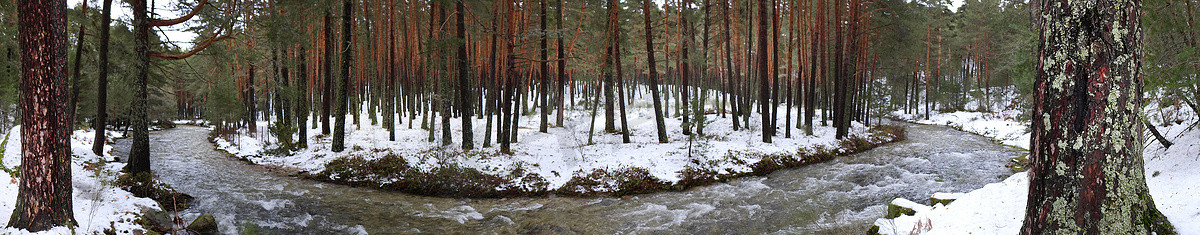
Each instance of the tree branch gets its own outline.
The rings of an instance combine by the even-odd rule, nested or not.
[[[201,0],[198,4],[191,12],[186,15],[182,16],[178,18],[165,20],[155,19],[150,19],[148,27],[154,27],[169,26],[179,24],[187,21],[196,15],[203,7],[209,0]]]
[[[210,38],[198,44],[191,50],[185,53],[181,54],[165,54],[157,52],[152,52],[148,54],[148,56],[168,60],[180,60],[185,59],[205,49],[213,43],[221,40],[233,38],[231,35],[224,35]]]

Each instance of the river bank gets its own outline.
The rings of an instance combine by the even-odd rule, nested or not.
[[[348,234],[381,233],[532,233],[552,231],[586,233],[772,233],[856,233],[867,230],[871,223],[886,211],[886,202],[898,197],[917,198],[937,192],[965,192],[999,180],[1010,173],[1004,166],[1007,160],[1020,154],[1019,150],[998,145],[985,138],[944,127],[898,123],[905,127],[908,139],[849,156],[760,176],[748,176],[685,191],[636,195],[620,198],[578,198],[572,197],[477,199],[426,197],[305,180],[253,165],[216,150],[205,140],[209,129],[187,125],[151,134],[152,166],[162,181],[197,198],[192,207],[182,213],[185,220],[192,220],[202,213],[214,213],[223,233],[234,233],[253,228],[262,233],[325,233]],[[118,149],[129,145],[118,142]]]
[[[731,119],[715,113],[707,115],[704,134],[684,135],[678,129],[682,118],[666,118],[669,143],[659,143],[654,138],[655,125],[648,107],[639,107],[630,115],[631,143],[623,143],[619,133],[608,133],[598,129],[591,139],[586,128],[593,120],[599,129],[603,121],[590,119],[586,112],[570,110],[564,126],[549,128],[546,133],[536,132],[538,121],[533,114],[523,117],[512,154],[502,154],[496,145],[465,151],[455,145],[443,146],[437,141],[429,141],[429,130],[397,128],[395,141],[388,141],[388,130],[376,125],[366,125],[370,120],[366,113],[359,116],[361,125],[348,131],[345,152],[331,152],[331,139],[314,126],[308,132],[309,147],[293,151],[283,150],[274,136],[264,132],[253,133],[243,132],[214,135],[212,139],[220,149],[255,164],[296,170],[307,178],[356,186],[376,188],[429,196],[486,198],[499,197],[583,196],[620,196],[667,191],[679,191],[745,176],[761,176],[781,169],[792,168],[859,152],[904,139],[904,129],[892,126],[867,127],[854,122],[847,138],[840,140],[834,138],[834,127],[815,125],[812,136],[804,135],[803,129],[790,125],[791,138],[783,136],[787,131],[782,125],[772,143],[762,143],[758,114],[752,114],[749,126],[734,130]],[[451,118],[451,129],[458,129],[459,121]],[[453,132],[453,140],[458,141],[462,132]],[[479,131],[474,134],[477,140],[486,135]],[[792,116],[798,116],[798,110],[792,110]],[[267,126],[269,122],[260,122],[260,126]],[[485,127],[477,122],[475,128]]]

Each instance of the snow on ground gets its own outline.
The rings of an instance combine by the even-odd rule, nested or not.
[[[120,234],[128,234],[136,230],[143,230],[141,226],[134,223],[143,208],[159,209],[157,203],[151,199],[136,197],[114,185],[120,170],[126,164],[118,162],[97,163],[113,159],[111,153],[112,149],[111,145],[105,145],[103,157],[93,154],[91,150],[95,132],[91,130],[76,130],[71,137],[71,145],[74,156],[72,160],[72,176],[74,216],[79,226],[74,228],[58,227],[37,234],[103,234],[105,229],[111,229]],[[17,180],[7,173],[0,172],[0,201],[0,224],[7,224],[14,209],[19,186]],[[16,170],[21,160],[20,126],[12,128],[8,133],[1,165],[7,170]],[[10,228],[0,228],[0,234],[27,234],[27,231]],[[109,137],[120,133],[108,132]]]
[[[1003,144],[1028,149],[1029,147],[1031,135],[1027,128],[1028,124],[1017,121],[1019,116],[1022,115],[1020,111],[1010,109],[992,113],[978,112],[959,111],[951,113],[939,113],[931,114],[929,119],[925,119],[924,115],[916,114],[906,114],[901,111],[892,112],[892,115],[901,119],[922,124],[943,125],[953,127],[965,131],[996,139]]]
[[[1175,144],[1166,150],[1147,132],[1144,152],[1146,180],[1151,194],[1157,207],[1176,228],[1179,234],[1200,234],[1200,199],[1200,194],[1196,193],[1200,188],[1200,155],[1200,130],[1189,126],[1193,121],[1183,121],[1176,117],[1191,119],[1194,115],[1189,108],[1176,105],[1170,110],[1158,110],[1158,106],[1152,103],[1146,106],[1145,111],[1165,137]],[[912,216],[903,216],[893,219],[878,219],[875,223],[881,234],[1013,234],[1018,233],[1023,221],[1029,186],[1028,172],[1015,173],[1003,182],[990,184],[965,194],[948,206],[939,204],[926,211],[920,211]],[[917,121],[923,123],[947,125],[962,125],[963,129],[995,138],[1001,137],[1024,136],[1019,138],[999,139],[1007,144],[1027,148],[1029,133],[1018,135],[1016,130],[1024,130],[1027,123],[1012,127],[1013,122],[1002,114],[998,116],[983,116],[979,113],[932,114],[932,121]],[[1162,119],[1172,125],[1165,127],[1161,126]],[[1018,140],[1025,144],[1021,145],[1009,143]]]
[[[927,119],[922,109],[915,113],[907,113],[902,110],[898,110],[891,113],[893,117],[915,123],[948,126],[964,131],[996,139],[1003,144],[1028,149],[1031,135],[1028,129],[1028,123],[1020,121],[1020,115],[1025,115],[1019,109],[1023,100],[1019,98],[1015,86],[991,88],[992,92],[998,99],[988,105],[983,105],[978,101],[972,101],[967,103],[964,108],[970,110],[987,110],[987,112],[973,111],[957,111],[949,113],[944,113],[933,110]]]
[[[792,138],[784,138],[784,116],[780,107],[778,136],[772,139],[774,143],[762,143],[761,116],[755,114],[750,117],[750,128],[733,131],[731,119],[715,114],[705,115],[710,121],[704,130],[706,137],[691,139],[682,133],[681,120],[673,110],[665,121],[669,143],[658,144],[654,116],[648,93],[643,91],[639,96],[646,99],[632,103],[627,114],[631,143],[624,144],[619,133],[604,133],[604,110],[601,106],[595,119],[594,144],[588,145],[589,124],[592,120],[590,106],[571,107],[564,114],[564,126],[553,127],[556,113],[551,112],[549,133],[538,132],[540,117],[535,109],[529,109],[520,117],[518,142],[512,144],[513,155],[498,154],[498,145],[494,141],[491,147],[481,149],[484,137],[485,119],[473,119],[475,151],[461,155],[461,120],[457,118],[450,119],[453,145],[440,147],[441,131],[434,133],[435,142],[426,141],[430,132],[421,129],[421,116],[410,120],[406,115],[397,126],[396,141],[388,141],[388,131],[379,125],[371,125],[366,114],[360,115],[361,126],[355,128],[347,119],[346,152],[336,154],[330,150],[331,137],[320,135],[320,127],[309,124],[309,147],[289,156],[274,156],[263,154],[264,149],[273,148],[274,139],[264,132],[216,139],[218,148],[258,164],[287,167],[312,172],[320,172],[328,162],[344,156],[362,156],[368,159],[380,157],[388,153],[396,153],[421,170],[427,171],[434,167],[450,164],[477,169],[487,174],[506,175],[519,168],[528,174],[535,173],[547,180],[549,189],[556,189],[567,183],[577,171],[586,174],[595,169],[616,169],[634,167],[646,168],[654,177],[673,183],[680,180],[680,171],[697,163],[704,164],[723,173],[751,171],[750,165],[760,160],[756,154],[793,154],[804,148],[812,148],[819,145],[829,149],[836,149],[838,144],[832,127],[815,126],[813,136],[806,136],[792,124]],[[858,123],[854,123],[850,134],[866,137],[868,128]],[[797,109],[791,111],[793,123],[797,122]],[[708,111],[714,113],[715,101],[710,101]],[[268,122],[260,122],[258,130],[265,130]],[[619,132],[621,123],[618,117],[615,125]],[[672,101],[670,109],[676,109]]]

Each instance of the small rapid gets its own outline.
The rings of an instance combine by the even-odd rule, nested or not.
[[[908,140],[882,146],[875,149],[821,163],[776,172],[764,177],[747,177],[681,192],[667,192],[621,198],[533,198],[477,199],[437,198],[351,187],[289,177],[280,171],[248,164],[216,150],[206,139],[210,130],[202,127],[184,126],[151,133],[151,166],[159,180],[197,198],[191,208],[183,211],[183,217],[189,221],[203,213],[215,214],[223,233],[235,233],[251,226],[266,234],[364,234],[447,233],[671,233],[688,234],[701,233],[742,234],[781,233],[818,234],[839,233],[860,234],[885,212],[887,203],[894,198],[901,197],[924,203],[935,192],[966,192],[1000,180],[1011,173],[1004,165],[1009,159],[1023,154],[1022,150],[1000,145],[987,138],[939,126],[894,123],[906,127]],[[125,156],[129,146],[128,139],[117,143],[117,156]]]

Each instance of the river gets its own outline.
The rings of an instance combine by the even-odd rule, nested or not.
[[[484,233],[590,234],[599,233],[755,234],[768,233],[799,234],[860,234],[886,212],[885,204],[897,196],[925,203],[935,192],[966,192],[1000,180],[1011,173],[1004,165],[1009,159],[1024,154],[1021,150],[1000,145],[987,138],[939,126],[896,123],[907,128],[907,140],[882,146],[869,151],[799,168],[778,171],[765,177],[748,177],[686,191],[649,194],[624,198],[561,198],[465,199],[427,197],[345,186],[289,177],[280,172],[246,163],[217,150],[206,140],[209,129],[187,125],[151,133],[152,169],[161,181],[197,198],[190,209],[183,211],[184,218],[189,221],[203,213],[215,214],[222,232],[235,234],[252,224],[262,234],[333,234]],[[117,142],[117,156],[125,156],[130,141],[122,140]]]

